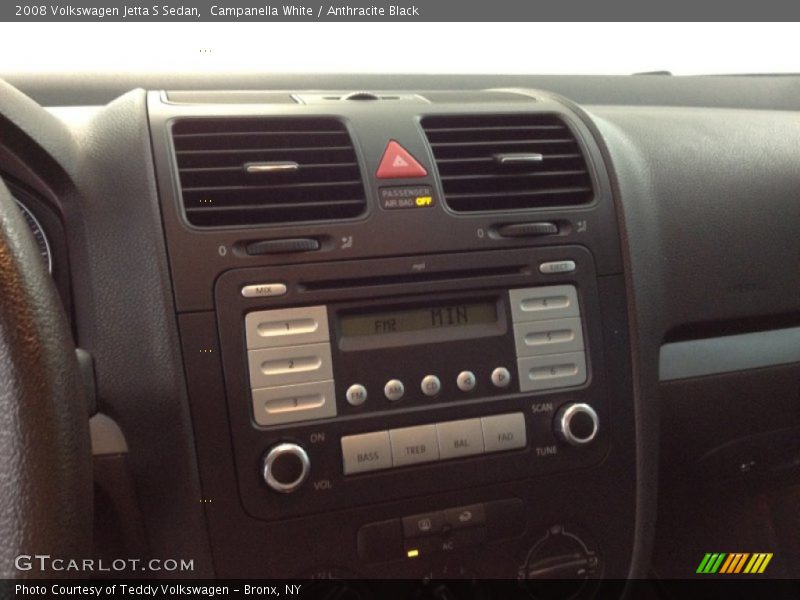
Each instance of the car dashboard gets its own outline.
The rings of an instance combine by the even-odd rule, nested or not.
[[[102,79],[87,90],[22,78],[0,87],[1,173],[24,210],[69,316],[76,344],[93,357],[98,412],[93,418],[97,552],[194,557],[198,577],[415,581],[571,579],[577,593],[592,593],[600,580],[687,575],[718,532],[685,540],[676,554],[671,532],[692,527],[686,498],[735,489],[745,498],[797,480],[800,418],[797,410],[800,187],[800,124],[796,78],[757,79],[641,77],[622,78],[522,77],[384,78],[305,79],[143,81],[144,88]],[[786,550],[773,567],[790,574],[798,557]]]

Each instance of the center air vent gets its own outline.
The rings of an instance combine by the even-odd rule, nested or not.
[[[364,212],[366,204],[363,182],[351,138],[342,122],[328,118],[214,118],[210,119],[184,119],[176,122],[172,130],[184,207],[188,222],[199,227],[263,225],[307,221],[344,219],[358,216]]]
[[[582,205],[591,202],[593,197],[592,182],[584,157],[573,133],[559,117],[547,114],[513,114],[509,115],[467,115],[426,117],[422,123],[434,155],[441,179],[446,202],[452,210],[459,212],[498,211]]]

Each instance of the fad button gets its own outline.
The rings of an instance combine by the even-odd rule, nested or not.
[[[399,143],[394,140],[390,140],[385,150],[377,171],[376,177],[382,179],[393,179],[426,177],[428,174],[425,168],[404,148]]]
[[[522,448],[526,447],[526,427],[523,413],[510,413],[481,418],[484,442],[485,452],[490,453]]]

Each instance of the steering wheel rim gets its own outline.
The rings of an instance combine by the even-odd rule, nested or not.
[[[62,572],[39,570],[39,563],[17,557],[48,555],[52,558],[79,559],[90,556],[92,531],[92,468],[87,407],[67,320],[53,283],[41,262],[34,240],[4,183],[0,178],[0,474],[0,572],[1,578],[33,578],[66,575]]]

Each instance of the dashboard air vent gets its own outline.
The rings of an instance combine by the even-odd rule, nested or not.
[[[524,114],[435,116],[423,118],[422,124],[433,152],[442,183],[446,202],[455,212],[499,211],[580,205],[591,202],[593,195],[592,182],[584,157],[573,133],[559,117],[552,114]]]
[[[352,218],[362,214],[366,205],[364,186],[352,141],[343,123],[333,118],[199,118],[177,120],[172,131],[185,213],[188,221],[197,227],[243,226]]]

